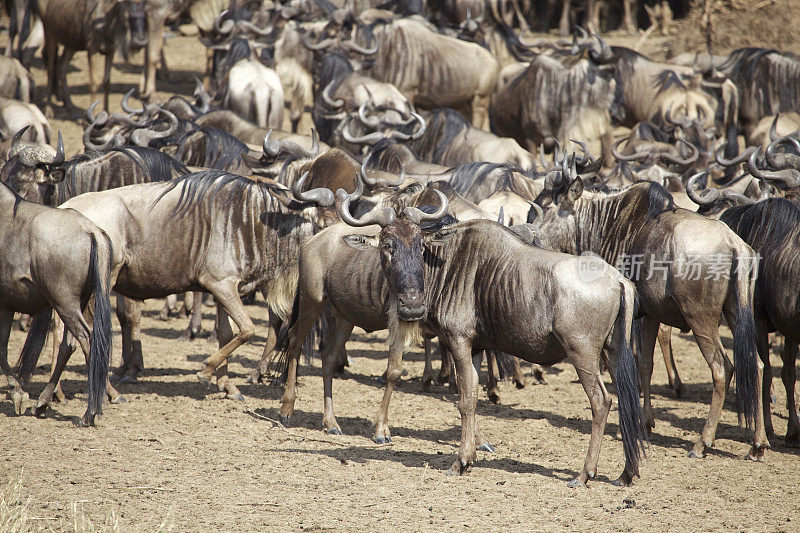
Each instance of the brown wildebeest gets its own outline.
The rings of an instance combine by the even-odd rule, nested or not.
[[[348,337],[354,323],[366,325],[368,330],[390,328],[387,386],[377,419],[375,441],[388,438],[388,405],[391,391],[400,377],[402,353],[424,331],[438,336],[452,352],[457,372],[462,429],[461,449],[449,472],[463,474],[476,458],[476,443],[481,450],[493,450],[476,426],[477,374],[472,363],[473,351],[494,348],[533,362],[552,364],[570,356],[591,403],[593,418],[591,439],[584,469],[570,484],[579,486],[595,476],[603,431],[612,400],[600,376],[601,351],[616,373],[626,465],[618,483],[629,484],[638,474],[638,461],[644,430],[638,396],[635,358],[630,343],[635,293],[633,284],[598,258],[577,258],[532,247],[503,226],[489,221],[475,220],[448,227],[434,227],[426,234],[420,226],[426,219],[443,217],[447,209],[446,196],[437,191],[442,205],[432,214],[408,207],[398,216],[392,208],[376,208],[357,220],[350,213],[350,203],[358,198],[360,189],[350,195],[340,189],[335,200],[344,224],[333,225],[306,242],[300,254],[300,278],[287,341],[288,373],[280,413],[285,421],[293,414],[298,357],[304,339],[326,304],[334,308],[339,320],[336,333],[323,352],[325,409],[324,422],[329,432],[340,433],[332,408],[332,359]],[[596,274],[581,280],[581,263]],[[365,228],[355,233],[349,225]]]
[[[3,244],[0,260],[0,366],[14,388],[11,394],[16,414],[21,414],[28,396],[13,377],[7,361],[7,346],[15,311],[37,316],[26,340],[18,366],[20,380],[26,381],[35,369],[36,361],[44,343],[50,323],[51,309],[55,310],[65,325],[65,334],[59,350],[57,363],[50,380],[37,403],[36,414],[42,414],[45,405],[42,400],[52,395],[69,356],[75,348],[75,339],[85,354],[88,368],[88,408],[78,424],[93,425],[95,416],[102,413],[102,402],[106,389],[111,347],[111,311],[109,297],[112,256],[112,246],[107,234],[77,212],[60,210],[25,201],[5,184],[0,184],[0,204],[3,210],[0,225],[0,240]],[[29,150],[21,156],[34,158],[44,165],[52,162],[52,157]],[[88,324],[83,314],[93,294],[95,298],[92,326]]]
[[[747,269],[756,258],[753,250],[722,223],[676,207],[668,192],[653,182],[644,182],[614,191],[584,190],[583,183],[564,159],[560,183],[551,182],[536,201],[545,209],[544,224],[537,235],[545,247],[575,254],[591,252],[624,269],[635,281],[643,315],[641,368],[645,418],[649,428],[655,427],[650,398],[650,382],[652,374],[654,346],[660,323],[692,332],[712,372],[713,388],[710,411],[700,438],[689,453],[689,457],[703,457],[707,448],[712,447],[727,388],[735,370],[736,375],[737,409],[749,427],[756,422],[750,454],[752,458],[761,459],[769,443],[765,434],[760,389],[763,367],[757,356],[752,308],[755,272]],[[734,366],[725,353],[719,334],[719,323],[723,316],[731,324],[734,337]]]

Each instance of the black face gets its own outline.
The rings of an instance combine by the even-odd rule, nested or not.
[[[128,18],[131,37],[131,47],[135,49],[143,48],[148,42],[147,16],[144,1],[133,1],[129,3]]]
[[[413,321],[423,319],[427,312],[424,291],[423,234],[418,226],[405,220],[398,220],[395,224],[385,227],[380,234],[379,245],[383,270],[392,291],[397,297],[397,307],[398,317],[404,321]]]

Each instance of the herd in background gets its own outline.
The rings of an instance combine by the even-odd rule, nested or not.
[[[749,47],[724,56],[697,54],[659,63],[577,26],[568,40],[527,42],[519,36],[540,3],[457,0],[436,5],[406,0],[380,5],[334,5],[327,0],[179,6],[129,0],[69,10],[84,33],[64,30],[54,14],[64,0],[49,0],[23,11],[25,21],[41,20],[48,79],[46,106],[54,95],[72,110],[64,74],[75,49],[106,54],[105,111],[98,101],[85,111],[84,152],[67,158],[60,134],[54,150],[46,117],[32,102],[33,81],[22,65],[30,32],[18,32],[0,69],[2,154],[0,205],[0,366],[10,382],[15,412],[23,414],[29,396],[21,389],[35,368],[55,311],[65,327],[47,385],[33,408],[38,417],[64,396],[57,383],[68,359],[79,344],[88,362],[88,408],[80,423],[91,426],[105,399],[118,404],[124,400],[109,379],[112,290],[122,331],[121,384],[135,382],[144,367],[139,301],[194,292],[186,339],[199,335],[203,291],[217,301],[216,350],[196,376],[238,401],[244,398],[227,374],[227,359],[256,331],[241,299],[260,292],[270,317],[264,354],[250,378],[261,381],[275,369],[285,388],[279,412],[285,424],[293,415],[300,352],[320,351],[324,387],[323,424],[327,433],[342,434],[333,410],[332,379],[348,362],[345,345],[355,325],[369,331],[390,330],[386,387],[375,421],[375,442],[391,440],[387,409],[401,375],[403,352],[420,341],[426,346],[425,386],[433,381],[431,340],[438,337],[443,359],[439,380],[455,385],[462,422],[461,448],[449,472],[461,474],[476,460],[476,450],[494,451],[475,420],[480,362],[487,356],[489,398],[498,401],[497,378],[509,376],[525,386],[518,358],[540,366],[570,359],[590,400],[593,422],[586,462],[572,486],[594,479],[611,398],[600,375],[602,363],[610,369],[617,394],[625,465],[618,484],[634,482],[647,434],[656,426],[649,393],[655,344],[659,340],[673,389],[685,394],[671,353],[670,328],[692,331],[713,376],[709,416],[689,456],[700,457],[712,446],[727,390],[734,374],[739,420],[753,430],[749,457],[762,460],[772,434],[769,333],[783,334],[783,377],[789,408],[787,443],[800,446],[795,396],[800,256],[800,60],[789,52]],[[155,64],[163,60],[162,35],[166,13],[188,8],[208,52],[206,79],[198,81],[192,97],[154,101]],[[108,78],[114,51],[145,47],[145,71],[139,104],[128,91],[118,113],[108,110]],[[34,316],[15,372],[8,365],[7,346],[15,311]],[[600,28],[598,2],[587,1],[582,21],[592,30]],[[726,354],[717,329],[724,318],[733,334],[732,358]],[[308,105],[314,125],[310,137],[297,132]],[[636,272],[622,267],[630,257],[644,258]],[[282,131],[287,100],[292,131]],[[618,19],[632,24],[628,2]],[[564,2],[568,23],[576,7]],[[690,258],[697,276],[685,275]],[[621,125],[630,133],[614,140]],[[56,42],[66,48],[57,59]]]

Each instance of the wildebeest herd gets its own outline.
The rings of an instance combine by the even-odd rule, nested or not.
[[[727,389],[735,375],[737,413],[751,435],[749,457],[762,460],[772,434],[770,333],[783,335],[783,378],[789,409],[786,442],[800,446],[794,391],[798,332],[798,224],[800,217],[800,58],[778,50],[746,47],[724,56],[698,54],[658,63],[629,48],[608,45],[594,30],[600,26],[591,0],[585,6],[585,28],[575,25],[570,40],[527,42],[519,31],[538,3],[483,1],[359,3],[303,2],[169,5],[135,1],[96,3],[41,0],[34,5],[9,7],[20,44],[41,24],[47,75],[46,114],[30,103],[33,83],[23,64],[32,60],[26,48],[12,40],[2,67],[2,235],[0,258],[0,361],[17,415],[24,413],[29,399],[22,387],[35,369],[50,327],[64,330],[48,383],[32,410],[40,417],[60,394],[59,378],[78,344],[88,361],[88,407],[79,424],[93,425],[106,397],[113,404],[124,400],[111,381],[133,382],[145,367],[140,328],[141,300],[163,298],[194,292],[186,338],[197,335],[204,291],[216,300],[218,349],[196,375],[234,400],[244,399],[227,370],[229,356],[256,333],[242,300],[260,292],[270,317],[266,344],[252,381],[271,379],[284,387],[279,412],[284,425],[292,423],[301,351],[320,354],[324,387],[323,425],[328,434],[342,434],[333,412],[333,378],[347,363],[346,343],[354,328],[390,331],[384,395],[375,420],[374,442],[391,441],[388,412],[393,390],[402,376],[402,353],[419,342],[426,346],[425,384],[432,382],[432,342],[437,339],[443,359],[439,380],[448,379],[457,391],[462,428],[460,449],[449,473],[462,474],[476,461],[476,450],[494,451],[475,420],[481,362],[487,360],[490,399],[498,401],[496,380],[507,376],[524,384],[518,359],[545,367],[569,359],[592,405],[591,439],[583,468],[570,485],[581,486],[596,476],[601,442],[612,401],[600,371],[607,367],[617,393],[625,466],[615,483],[633,484],[654,418],[649,389],[658,338],[673,389],[685,394],[671,353],[670,328],[691,331],[712,373],[710,413],[689,456],[703,457],[714,441]],[[189,9],[207,49],[207,70],[190,100],[177,95],[162,103],[152,99],[166,13]],[[75,49],[105,54],[104,100],[85,110],[84,152],[67,158],[59,133],[54,150],[48,119],[53,94],[73,113],[65,75]],[[140,99],[127,92],[120,113],[108,109],[109,75],[114,54],[146,47]],[[15,312],[33,316],[17,368],[9,367],[7,347]],[[122,332],[123,365],[110,377],[112,291]],[[297,133],[300,117],[308,105],[315,125],[310,136]],[[724,321],[733,333],[732,357],[726,354],[718,330]],[[615,126],[628,126],[630,134],[614,140]],[[292,131],[281,130],[287,105]],[[575,16],[567,0],[560,21]],[[627,1],[620,24],[631,25]],[[60,18],[64,3],[75,20]]]

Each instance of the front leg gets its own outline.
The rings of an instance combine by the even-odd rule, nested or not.
[[[478,376],[472,363],[472,348],[470,340],[463,338],[448,339],[447,343],[450,349],[450,354],[455,365],[455,377],[458,384],[458,407],[461,415],[462,427],[461,443],[458,456],[447,473],[454,475],[460,475],[466,472],[476,459],[476,436],[477,428],[475,414],[477,403]]]
[[[786,445],[793,447],[800,447],[800,421],[798,418],[795,395],[796,377],[796,361],[798,350],[798,343],[787,340],[785,340],[782,354],[783,366],[781,374],[783,383],[786,391],[788,412],[788,422],[786,438]]]
[[[397,342],[389,346],[389,354],[386,375],[386,384],[382,401],[375,419],[375,433],[372,440],[379,444],[383,444],[387,442],[391,442],[391,436],[388,423],[388,413],[389,405],[392,393],[402,374],[402,358],[404,347],[401,342]]]

